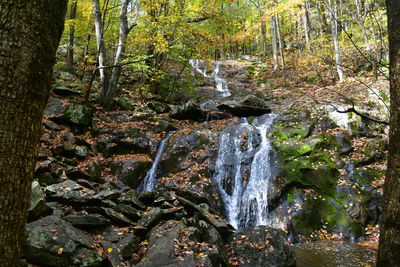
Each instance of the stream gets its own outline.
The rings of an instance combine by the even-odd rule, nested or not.
[[[276,223],[276,220],[288,220],[288,218],[272,218],[273,214],[268,211],[268,196],[270,180],[278,175],[277,156],[267,135],[278,115],[270,113],[255,118],[251,122],[246,118],[241,118],[239,124],[228,127],[219,134],[218,151],[215,168],[215,172],[212,178],[214,183],[218,188],[225,207],[226,216],[230,224],[236,229],[242,230],[248,227],[264,225],[272,227],[279,227],[285,230],[284,224]],[[376,250],[366,246],[361,246],[351,242],[327,241],[321,241],[294,245],[296,253],[298,267],[343,266],[371,266],[375,265]],[[220,77],[221,62],[215,62],[212,74],[208,76],[206,65],[202,60],[192,59],[190,63],[195,70],[213,83],[216,90],[221,93],[213,101],[218,101],[231,95],[227,82]],[[140,193],[154,190],[157,181],[156,177],[158,165],[167,144],[174,132],[169,132],[160,143],[152,167],[147,173],[143,183],[139,188]]]

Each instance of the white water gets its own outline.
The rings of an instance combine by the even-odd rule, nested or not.
[[[215,84],[216,90],[220,92],[222,97],[227,97],[231,95],[229,91],[229,87],[227,82],[219,77],[218,75],[220,71],[221,64],[220,60],[215,62],[215,67],[211,75],[212,76],[207,75],[206,65],[203,60],[197,59],[190,59],[189,62],[196,71],[200,73],[206,78],[208,78],[212,80]]]
[[[162,155],[170,138],[175,132],[173,131],[169,132],[166,136],[161,142],[156,154],[156,156],[153,163],[151,168],[147,173],[141,185],[137,190],[141,193],[154,190],[155,189],[156,181],[157,168],[160,162],[161,158]]]
[[[267,137],[267,133],[271,127],[276,114],[266,114],[254,120],[253,125],[251,125],[245,120],[239,125],[228,128],[220,134],[218,155],[213,179],[219,188],[220,193],[225,205],[228,221],[237,229],[243,229],[250,226],[265,225],[270,225],[268,213],[268,186],[270,179],[274,176],[271,156],[273,149],[270,141]],[[259,141],[258,146],[254,147],[257,136]],[[245,167],[246,163],[250,159],[252,163]],[[250,175],[246,170],[250,166]]]

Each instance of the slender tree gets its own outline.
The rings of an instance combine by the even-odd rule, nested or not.
[[[67,61],[68,71],[73,74],[74,72],[74,50],[75,30],[75,23],[77,8],[77,0],[75,0],[70,3],[70,17],[69,17],[71,25],[70,24],[69,42],[67,52]]]
[[[389,40],[390,62],[390,77],[391,113],[390,118],[389,149],[387,171],[384,189],[384,197],[382,217],[382,225],[380,235],[380,239],[377,264],[378,267],[395,266],[400,266],[400,171],[400,80],[400,1],[396,0],[386,0],[387,9]]]
[[[34,1],[12,0],[0,0],[0,204],[0,266],[19,266],[23,243],[25,226],[30,199],[30,193],[34,167],[36,161],[40,134],[42,113],[49,96],[52,76],[52,69],[55,62],[55,55],[64,26],[64,21],[68,0],[38,0]]]

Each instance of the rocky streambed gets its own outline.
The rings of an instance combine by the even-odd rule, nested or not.
[[[207,76],[196,71],[198,94],[185,101],[172,103],[151,95],[141,104],[131,97],[123,96],[115,100],[116,110],[106,112],[93,106],[78,104],[81,92],[75,88],[67,74],[58,75],[58,84],[65,84],[63,88],[55,88],[45,112],[41,150],[32,187],[32,198],[26,235],[25,261],[43,266],[241,266],[295,266],[295,253],[288,241],[297,242],[325,239],[373,240],[380,213],[381,187],[383,172],[379,167],[385,160],[385,129],[379,125],[356,120],[351,122],[351,131],[340,126],[329,113],[319,109],[305,110],[277,116],[269,129],[260,134],[258,116],[272,111],[279,115],[279,104],[273,94],[262,91],[252,81],[248,66],[221,64],[216,77],[227,82],[231,96],[217,90],[215,76],[211,70]],[[233,228],[227,220],[229,211],[215,179],[223,168],[240,167],[237,173],[244,193],[249,184],[253,159],[262,154],[270,158],[274,168],[267,183],[265,211],[268,215],[267,226],[258,226],[253,219],[244,227]],[[225,129],[238,134],[230,149],[241,153],[245,156],[218,165],[221,136]],[[137,193],[153,166],[154,173],[154,190],[140,194]],[[224,188],[226,194],[232,195],[235,183],[226,175]],[[270,144],[272,150],[261,152],[265,144]],[[245,127],[240,126],[244,121],[239,117],[247,117]],[[162,145],[165,151],[157,153]],[[157,167],[153,164],[158,156]]]

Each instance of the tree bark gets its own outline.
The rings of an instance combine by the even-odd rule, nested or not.
[[[20,260],[22,249],[27,212],[30,202],[30,193],[34,167],[37,157],[38,147],[41,129],[41,117],[49,96],[52,77],[52,69],[55,62],[55,55],[62,33],[67,5],[67,0],[42,0],[32,1],[10,0],[0,0],[0,204],[0,266],[20,266]]]
[[[400,1],[396,0],[386,0],[388,20],[389,45],[390,57],[390,82],[391,108],[390,122],[389,145],[388,163],[384,190],[382,220],[377,265],[378,267],[395,266],[400,266],[400,171],[400,102]]]
[[[69,20],[70,18],[71,22],[69,37],[69,42],[67,52],[67,64],[68,70],[72,75],[74,72],[74,44],[75,22],[77,7],[77,0],[74,0],[70,5],[70,15]]]
[[[108,87],[108,79],[107,72],[108,72],[106,68],[104,68],[105,64],[106,56],[106,51],[104,39],[104,30],[101,11],[100,7],[99,0],[93,0],[93,7],[95,27],[98,55],[98,64],[100,76],[101,84],[101,98],[104,98],[105,95],[107,95]]]
[[[329,0],[329,9],[331,24],[332,35],[334,47],[334,51],[335,57],[336,67],[340,83],[341,82],[343,81],[343,70],[342,65],[340,48],[339,44],[338,33],[337,12],[337,9],[336,0]]]

